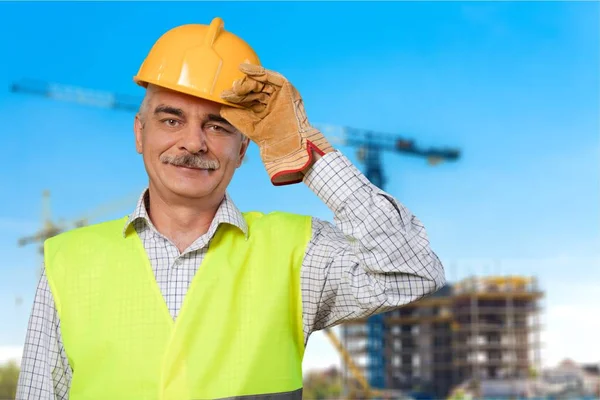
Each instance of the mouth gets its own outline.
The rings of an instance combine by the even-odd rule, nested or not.
[[[188,166],[173,164],[168,164],[170,165],[180,169],[192,171],[205,171],[210,172],[215,170],[211,168],[205,168]]]

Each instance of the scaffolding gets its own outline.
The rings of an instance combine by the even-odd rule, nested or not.
[[[375,338],[367,320],[360,320],[345,324],[342,328],[346,346],[354,359],[366,358],[363,368],[366,376],[372,381],[383,377],[383,386],[392,389],[429,394],[438,398],[447,396],[453,387],[467,380],[477,381],[494,379],[503,380],[529,377],[541,368],[540,347],[540,312],[539,299],[543,296],[534,277],[501,276],[497,277],[473,277],[445,287],[432,295],[393,311],[381,315],[381,335]],[[375,354],[376,358],[372,363],[373,348],[384,350]]]

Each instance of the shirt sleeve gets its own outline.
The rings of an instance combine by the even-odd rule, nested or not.
[[[60,330],[60,322],[51,291],[44,271],[40,279],[36,292],[27,330],[21,363],[21,367],[17,389],[16,400],[67,400],[72,373],[62,341]]]
[[[349,320],[364,318],[374,314],[388,311],[419,299],[438,290],[446,284],[443,265],[431,248],[424,226],[409,210],[393,197],[372,184],[344,155],[337,151],[327,154],[315,163],[303,181],[334,213],[334,224],[313,217],[313,235],[307,247],[301,273],[304,333],[306,341],[312,332],[334,326]]]

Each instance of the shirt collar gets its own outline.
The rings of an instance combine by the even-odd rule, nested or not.
[[[208,231],[212,237],[220,224],[224,223],[229,224],[240,229],[247,239],[248,237],[248,225],[242,213],[231,199],[227,192],[224,198],[220,205]],[[147,225],[156,230],[152,222],[149,217],[147,209],[149,205],[149,191],[147,187],[140,196],[134,211],[129,215],[122,232],[125,237],[130,226],[137,220],[142,219]]]

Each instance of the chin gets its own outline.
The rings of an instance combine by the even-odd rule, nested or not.
[[[215,187],[211,186],[199,186],[189,187],[189,185],[174,185],[172,184],[167,187],[171,192],[181,197],[188,198],[201,198],[209,196],[215,192]]]
[[[165,181],[165,187],[178,196],[189,198],[201,198],[211,194],[217,189],[219,182],[214,176],[207,176],[203,177],[196,177],[192,179],[188,177],[174,177]]]

